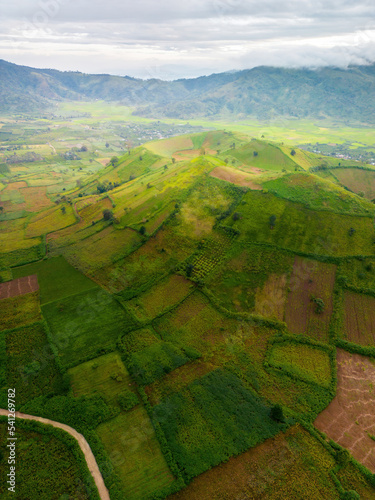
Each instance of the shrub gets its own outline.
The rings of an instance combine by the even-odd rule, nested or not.
[[[282,407],[278,404],[277,404],[273,406],[270,411],[270,416],[272,419],[273,420],[279,422],[284,422],[284,417]]]
[[[122,410],[126,411],[131,409],[139,403],[139,401],[137,395],[129,390],[127,390],[118,395],[118,401],[119,405]]]

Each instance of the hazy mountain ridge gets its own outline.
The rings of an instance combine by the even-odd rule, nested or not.
[[[75,100],[102,99],[136,107],[136,115],[181,118],[250,115],[263,119],[275,116],[314,117],[327,117],[371,123],[375,122],[375,66],[352,66],[346,69],[328,67],[314,70],[277,68],[263,66],[235,72],[215,74],[192,79],[182,79],[170,82],[157,79],[143,80],[134,78],[108,75],[94,75],[77,72],[65,72],[49,69],[43,70],[20,66],[0,60],[0,111],[28,111],[49,105],[52,101],[70,99]]]

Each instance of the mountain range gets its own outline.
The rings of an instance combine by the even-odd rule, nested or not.
[[[146,80],[103,74],[86,74],[79,72],[66,72],[50,69],[36,69],[0,60],[0,112],[28,112],[50,107],[53,102],[67,100],[91,100],[96,99],[115,102],[134,107],[134,114],[150,117],[190,119],[199,117],[232,118],[255,117],[259,119],[269,119],[279,116],[303,118],[329,118],[348,122],[375,123],[375,65],[361,66],[351,66],[346,69],[331,67],[315,69],[292,69],[261,66],[254,69],[214,74],[197,78],[168,81],[157,79]]]

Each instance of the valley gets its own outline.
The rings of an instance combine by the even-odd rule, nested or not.
[[[0,121],[0,408],[7,408],[7,388],[15,387],[17,411],[67,425],[83,435],[91,448],[111,500],[210,499],[351,498],[375,498],[374,439],[371,420],[375,326],[375,168],[368,158],[339,158],[322,147],[314,153],[317,144],[339,144],[348,151],[375,150],[373,126],[355,126],[328,118],[293,120],[217,119],[150,118],[133,114],[134,108],[98,100],[59,102],[40,113],[2,113]],[[34,487],[35,459],[19,465],[30,499],[100,498],[77,443],[38,424],[18,420],[21,457],[34,457],[38,447],[50,442],[54,457],[41,473],[45,478],[58,462],[62,473],[39,491]],[[4,439],[0,445],[0,457],[8,456]],[[5,418],[0,417],[0,433],[6,434]],[[0,483],[1,498],[12,498],[3,488]],[[8,470],[2,459],[0,472]]]

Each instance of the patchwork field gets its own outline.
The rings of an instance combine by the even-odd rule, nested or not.
[[[71,225],[75,224],[77,220],[72,207],[69,205],[63,205],[60,207],[54,207],[50,210],[44,211],[30,219],[25,232],[26,237],[30,238],[58,230]]]
[[[59,353],[59,357],[62,364],[69,367],[77,365],[81,362],[98,356],[108,350],[113,351],[119,337],[127,331],[136,328],[136,323],[112,297],[102,290],[97,288],[71,296],[44,305],[42,310],[51,331],[51,339]]]
[[[36,274],[20,278],[0,284],[0,299],[8,298],[26,294],[34,292],[39,290],[39,286],[37,276]]]
[[[270,365],[276,368],[284,370],[285,372],[308,382],[313,382],[317,384],[329,387],[332,377],[329,355],[327,352],[316,347],[303,344],[295,343],[277,343],[273,344],[270,355],[268,359]]]
[[[37,292],[7,298],[0,299],[0,316],[1,320],[0,325],[0,330],[6,330],[15,328],[37,321],[41,320],[41,312],[38,294]]]
[[[152,319],[183,299],[193,288],[192,283],[181,276],[175,275],[171,275],[171,276],[160,282],[145,293],[138,297],[126,303],[127,307],[135,314],[138,319],[142,321]]]
[[[344,330],[346,338],[351,341],[363,345],[374,345],[375,339],[375,298],[370,296],[362,295],[347,291],[346,290],[344,297]]]
[[[133,381],[129,376],[128,372],[121,359],[119,353],[113,352],[84,363],[68,370],[71,380],[71,384],[74,397],[85,395],[99,394],[103,396],[107,403],[119,407],[118,397],[123,392],[129,390],[129,386],[133,386]]]
[[[7,359],[6,370],[6,379],[8,387],[14,387],[16,391],[18,407],[30,400],[41,395],[47,395],[54,392],[59,392],[62,388],[62,379],[55,362],[54,355],[48,343],[46,332],[43,323],[37,322],[5,333]]]
[[[290,280],[285,310],[285,320],[291,332],[297,334],[306,334],[318,340],[328,341],[329,324],[332,312],[333,304],[332,300],[336,269],[336,266],[302,258],[297,256],[294,263],[293,270]]]
[[[296,425],[259,445],[235,457],[230,458],[226,463],[219,465],[195,478],[189,486],[177,494],[170,496],[170,500],[260,500],[278,500],[286,498],[294,499],[340,499],[339,494],[329,474],[335,464],[334,458],[314,438],[298,425]]]
[[[211,171],[210,175],[216,178],[241,186],[249,187],[249,188],[257,190],[261,190],[263,188],[258,184],[255,176],[238,170],[227,166],[220,166]]]
[[[372,360],[360,355],[351,354],[337,349],[337,389],[336,396],[330,404],[315,420],[314,425],[332,439],[349,450],[353,457],[365,466],[373,473],[375,473],[375,440],[371,437],[375,434],[374,411],[375,401],[373,395],[373,386],[375,382],[375,368]]]
[[[74,294],[96,288],[96,284],[75,269],[62,257],[55,257],[32,264],[13,268],[13,276],[22,280],[22,277],[27,277],[30,275],[36,275],[40,286],[40,300],[42,304],[59,300]],[[5,286],[6,284],[0,286]]]
[[[171,484],[174,479],[162,453],[150,420],[145,410],[141,405],[124,414],[121,414],[108,422],[101,424],[96,431],[106,450],[118,476],[124,493],[129,500],[141,500],[156,493],[162,488]]]
[[[336,178],[345,186],[356,193],[362,193],[367,199],[371,200],[375,199],[375,171],[364,170],[352,168],[344,168],[340,169],[338,168],[333,171]]]
[[[226,223],[231,225],[240,232],[239,238],[243,241],[265,243],[292,250],[309,254],[342,256],[351,255],[374,255],[374,240],[375,232],[372,217],[356,217],[348,215],[342,215],[324,211],[318,212],[310,210],[299,204],[283,200],[269,193],[267,194],[254,191],[249,191],[243,198],[245,204],[241,205],[240,218],[235,222],[227,219]],[[270,216],[276,216],[275,223],[270,225]]]

